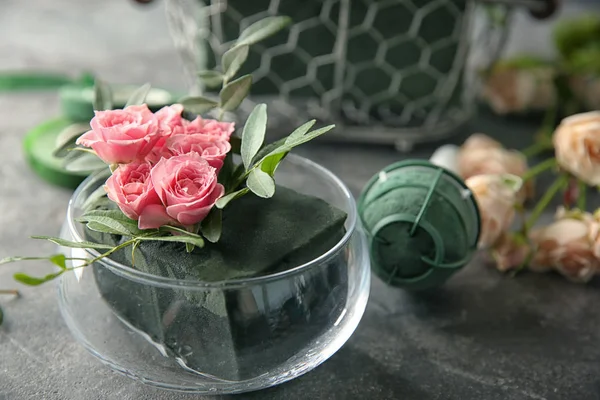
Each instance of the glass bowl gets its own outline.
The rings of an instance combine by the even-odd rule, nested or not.
[[[59,301],[61,312],[72,334],[89,352],[116,371],[147,384],[171,390],[202,393],[239,393],[273,386],[308,372],[333,355],[349,338],[358,325],[366,306],[370,284],[370,267],[365,236],[358,221],[355,201],[346,186],[331,172],[304,158],[290,155],[281,164],[276,177],[279,184],[302,193],[318,197],[348,213],[345,236],[324,254],[307,263],[285,271],[259,277],[215,282],[184,280],[149,274],[107,259],[85,268],[80,268],[63,274],[59,282]],[[71,199],[61,236],[69,240],[82,241],[84,227],[74,220],[81,214],[84,202],[106,179],[106,174],[94,174],[82,183]],[[62,248],[63,252],[73,257],[89,257],[96,254],[94,250]]]

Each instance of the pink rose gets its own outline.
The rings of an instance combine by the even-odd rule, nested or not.
[[[156,228],[163,224],[157,225],[155,221],[162,222],[169,219],[166,213],[165,208],[160,199],[153,186],[150,176],[151,167],[150,163],[132,163],[119,166],[108,179],[104,187],[110,199],[115,202],[124,214],[128,217],[134,220],[138,220],[138,228],[143,229]]]
[[[186,134],[199,134],[208,135],[219,138],[219,139],[229,141],[231,135],[235,129],[235,124],[230,122],[224,122],[208,119],[204,119],[198,116],[195,120],[184,123],[185,131]]]
[[[183,106],[179,104],[175,104],[170,106],[165,106],[155,113],[155,115],[164,131],[165,136],[169,136],[172,134],[184,133],[184,122],[189,122],[182,118],[181,114],[183,111]]]
[[[228,153],[231,149],[230,143],[224,140],[217,139],[201,134],[183,134],[171,136],[167,139],[165,147],[160,155],[165,158],[170,158],[174,156],[183,155],[192,152],[197,153],[208,162],[211,167],[216,168],[217,174],[223,165],[223,161]]]
[[[162,133],[157,119],[145,104],[140,106],[130,106],[122,110],[95,111],[95,116],[90,123],[92,129],[78,138],[77,143],[87,147],[91,147],[102,160],[108,164],[119,164],[142,160],[154,147],[161,137]]]
[[[169,159],[163,158],[153,167],[150,175],[155,189],[162,202],[166,207],[166,212],[170,218],[175,220],[183,226],[190,227],[202,221],[208,214],[215,203],[224,193],[224,187],[218,183],[216,169],[210,166],[206,160],[196,153],[175,156]]]

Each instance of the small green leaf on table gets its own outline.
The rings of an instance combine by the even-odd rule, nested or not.
[[[206,218],[202,221],[201,226],[201,232],[205,239],[212,243],[216,243],[220,238],[222,231],[222,210],[216,207],[214,207],[210,212]]]
[[[143,105],[146,100],[146,98],[152,86],[148,83],[146,83],[134,91],[129,98],[125,105],[125,107],[136,105]]]
[[[266,104],[259,104],[254,109],[249,116],[243,129],[241,143],[241,157],[246,170],[249,170],[253,159],[263,144],[265,136],[267,124],[267,108]]]
[[[232,111],[236,109],[248,94],[252,83],[252,79],[251,75],[245,75],[227,84],[221,91],[219,95],[220,97],[220,108],[224,111]]]
[[[267,17],[251,25],[243,31],[237,41],[236,46],[251,45],[263,40],[276,33],[291,23],[291,18],[284,16],[277,16],[273,17]]]
[[[249,175],[246,183],[249,189],[255,194],[260,197],[269,198],[273,196],[275,192],[275,183],[272,177],[268,174],[260,169],[253,169]]]
[[[197,114],[202,114],[218,106],[217,102],[208,98],[195,96],[196,97],[185,97],[180,100],[180,104],[182,104],[185,110],[192,113]]]

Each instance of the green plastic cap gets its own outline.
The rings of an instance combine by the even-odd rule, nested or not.
[[[388,166],[369,181],[359,199],[359,213],[369,239],[372,270],[383,280],[391,285],[415,290],[427,289],[440,286],[452,275],[468,263],[476,250],[480,232],[480,217],[476,202],[471,192],[460,178],[448,170],[424,160],[408,160]]]
[[[37,175],[52,184],[69,188],[74,189],[86,178],[89,173],[85,172],[74,172],[66,170],[63,166],[63,160],[53,155],[56,145],[57,138],[62,131],[67,127],[73,124],[73,121],[65,118],[56,118],[43,123],[34,128],[26,134],[23,143],[23,148],[27,161]]]

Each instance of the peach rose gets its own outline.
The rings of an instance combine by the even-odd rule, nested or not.
[[[497,269],[503,272],[525,265],[525,263],[532,249],[526,239],[517,237],[508,233],[504,233],[500,237],[492,249],[492,256],[495,260]]]
[[[94,150],[98,157],[108,164],[121,164],[144,160],[145,156],[151,152],[163,135],[157,119],[145,104],[138,106],[129,106],[122,110],[96,111],[94,117],[90,123],[92,129],[78,138],[77,143],[86,147],[90,147]]]
[[[600,185],[600,111],[595,111],[586,113],[578,114],[565,118],[557,128],[554,134],[553,141],[557,161],[560,167],[572,174],[579,179],[590,185]]]
[[[150,174],[153,185],[159,197],[166,208],[167,220],[158,219],[153,222],[159,226],[166,224],[171,219],[188,228],[202,221],[208,214],[215,203],[224,193],[224,187],[218,183],[216,169],[210,166],[206,160],[196,153],[187,153],[189,154],[175,156],[169,159],[163,158],[153,167]]]
[[[138,228],[143,229],[156,228],[161,225],[157,225],[151,222],[156,219],[157,214],[164,217],[166,213],[165,209],[158,195],[155,191],[150,176],[151,167],[150,163],[132,163],[119,166],[107,180],[104,187],[109,198],[114,202],[127,217],[134,220],[138,220]]]
[[[516,195],[520,188],[522,180],[518,177],[513,175],[490,175],[477,175],[470,178],[465,181],[466,184],[473,193],[477,202],[481,218],[481,235],[478,244],[480,248],[487,248],[492,246],[499,240],[502,235],[508,231],[512,224],[515,214],[515,205],[518,201]]]
[[[600,266],[599,258],[594,254],[594,242],[591,238],[597,231],[597,226],[589,213],[568,213],[562,212],[557,215],[557,220],[548,226],[536,230],[531,233],[531,239],[535,249],[535,254],[530,264],[530,269],[540,271],[555,269],[569,279],[574,281],[585,282],[591,279]]]
[[[533,110],[544,110],[552,106],[558,99],[553,81],[556,73],[552,68],[542,66],[534,68],[497,68],[493,70],[484,83],[482,92],[482,96],[496,113],[501,115],[511,113],[527,112]]]
[[[458,153],[457,159],[458,173],[464,180],[474,176],[484,174],[509,174],[521,177],[528,171],[528,167],[526,159],[522,153],[517,151],[504,149],[501,144],[485,135],[481,134],[474,134],[465,141]],[[527,198],[533,197],[533,181],[527,181],[523,186],[518,197],[521,203]]]

